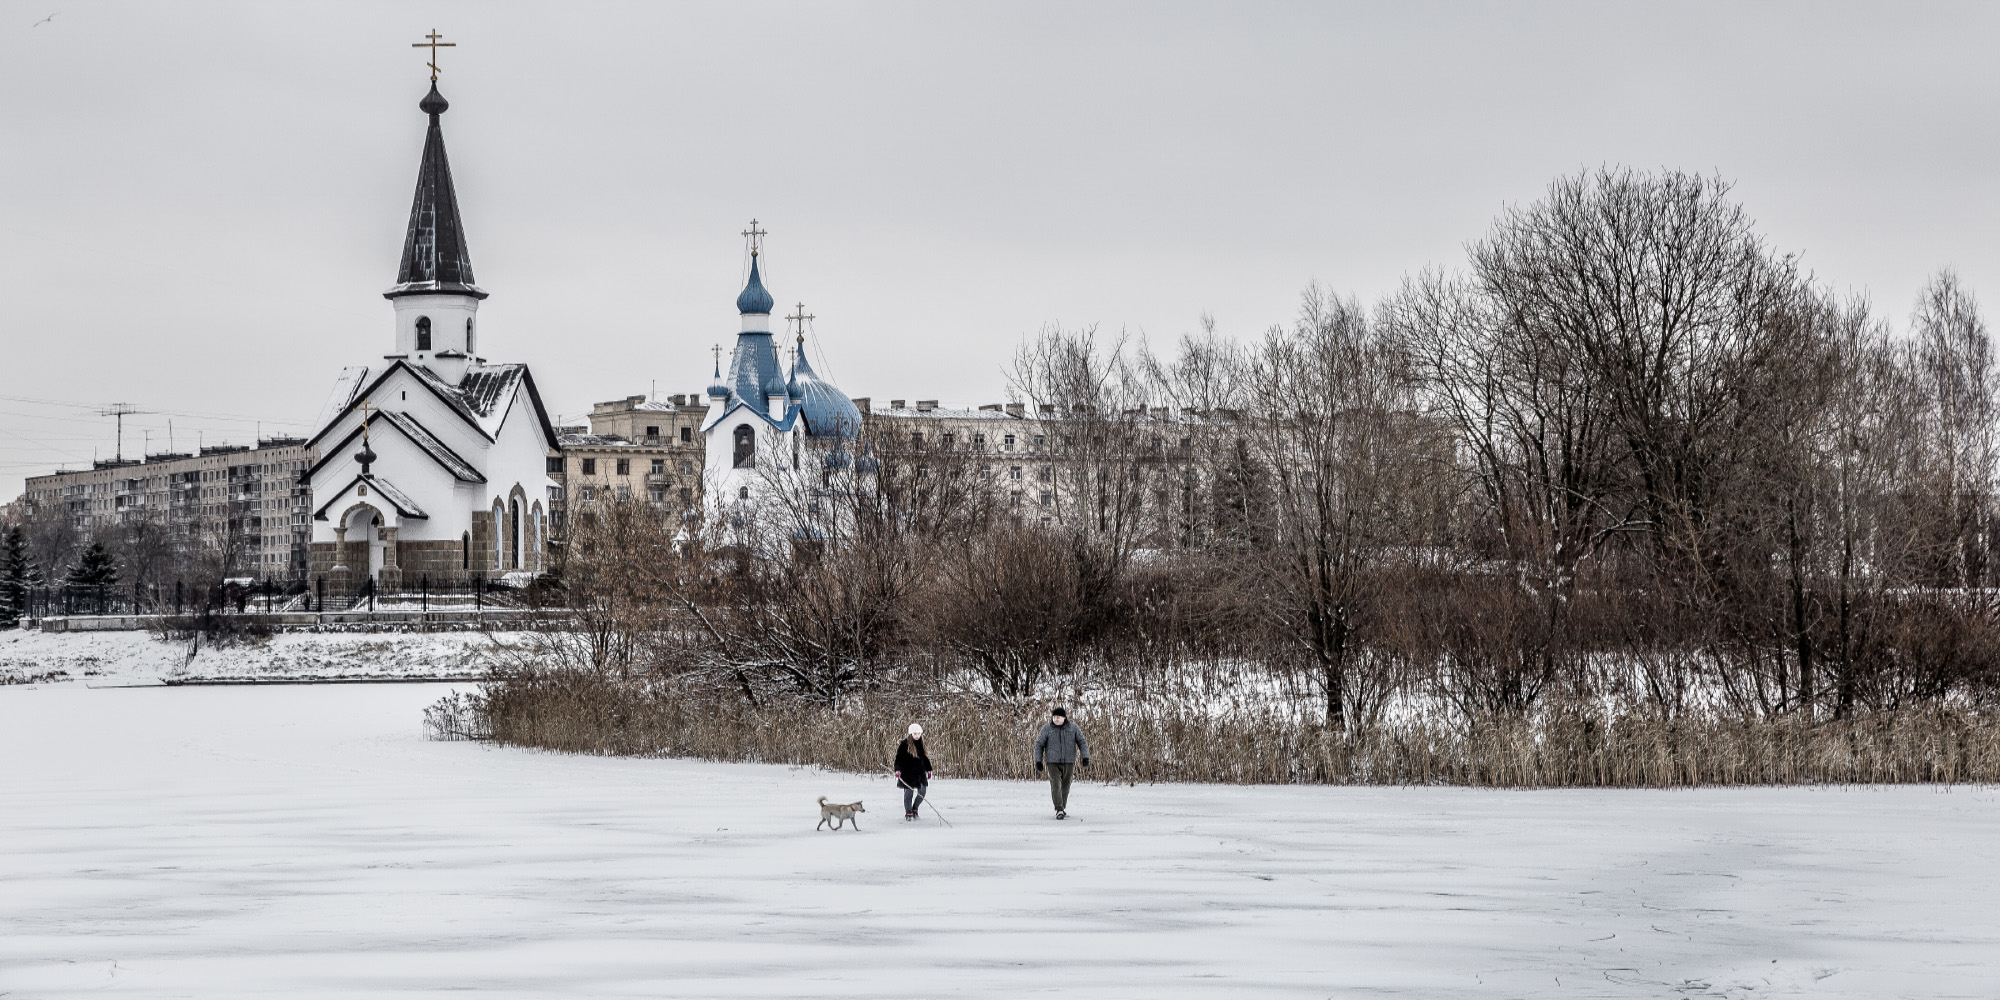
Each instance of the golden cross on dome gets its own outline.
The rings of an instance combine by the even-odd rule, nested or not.
[[[804,313],[803,302],[797,304],[795,314],[785,317],[788,321],[797,323],[797,341],[802,344],[805,325],[808,321],[816,319],[816,315]]]
[[[428,66],[431,72],[431,82],[436,84],[440,70],[436,63],[437,49],[443,47],[455,47],[456,43],[440,42],[442,36],[433,29],[426,37],[428,42],[413,43],[412,48],[427,47],[431,50]]]
[[[712,347],[712,351],[715,357],[715,362],[719,372],[719,362],[722,349],[719,343]]]
[[[768,235],[768,231],[759,228],[758,220],[753,218],[749,228],[740,234],[748,238],[751,253],[754,257],[760,253],[762,236]]]
[[[361,425],[365,445],[368,442],[369,424],[374,414],[381,412],[380,408],[373,405],[371,401],[365,399],[355,407],[362,416]]]

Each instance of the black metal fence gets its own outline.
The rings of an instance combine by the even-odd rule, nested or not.
[[[428,610],[539,607],[544,603],[545,588],[539,586],[523,589],[481,577],[433,580],[426,576],[405,580],[403,587],[391,590],[378,587],[373,578],[350,583],[324,577],[303,579],[251,578],[194,584],[184,580],[103,587],[52,585],[28,589],[17,615],[24,619],[93,615],[177,615],[207,613],[370,611],[386,609]]]

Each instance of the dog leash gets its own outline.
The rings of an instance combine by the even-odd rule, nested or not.
[[[923,792],[923,802],[933,807],[933,815],[950,828],[954,827],[949,821],[944,819],[930,798],[927,787]],[[899,786],[914,791],[918,790],[899,777],[897,778]]]

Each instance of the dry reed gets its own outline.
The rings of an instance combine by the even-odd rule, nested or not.
[[[1664,719],[1643,714],[1560,710],[1466,725],[1435,717],[1414,717],[1343,735],[1316,721],[1272,711],[1246,711],[1219,717],[1192,703],[1089,706],[1075,713],[1093,747],[1092,779],[1122,782],[1199,782],[1245,784],[1459,785],[1510,788],[1585,787],[1671,787],[1837,783],[1990,783],[2000,781],[2000,718],[1987,711],[1936,709],[1874,713],[1837,720],[1694,718]],[[436,738],[488,738],[508,744],[567,752],[813,765],[849,772],[884,771],[906,724],[921,720],[942,773],[969,778],[1032,778],[1030,750],[1043,708],[964,696],[878,697],[850,701],[837,708],[797,701],[761,706],[655,684],[616,681],[586,671],[536,670],[495,679],[482,695],[434,706],[426,722]]]

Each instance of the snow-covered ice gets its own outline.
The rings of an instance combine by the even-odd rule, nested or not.
[[[1078,785],[1071,821],[1053,822],[1042,784],[940,780],[933,788],[951,826],[904,823],[887,780],[782,767],[566,756],[421,739],[420,713],[448,684],[96,689],[70,684],[0,688],[0,996],[397,996],[452,991],[480,996],[1205,997],[1222,995],[1476,997],[1989,997],[2000,993],[2000,796],[1988,789],[1861,788],[1622,792]],[[817,795],[867,801],[861,832],[815,833]],[[949,733],[934,733],[934,756],[949,761]]]

